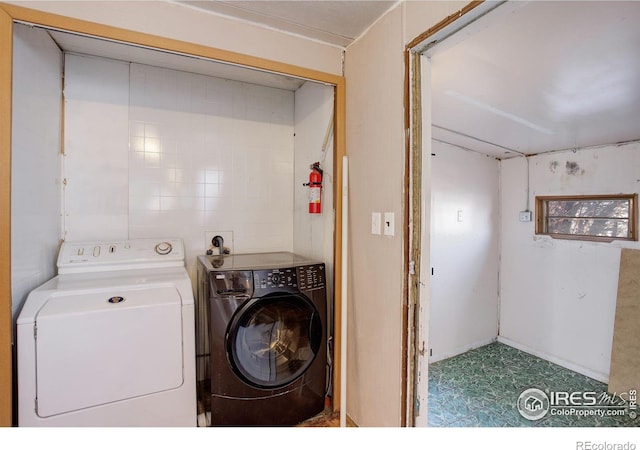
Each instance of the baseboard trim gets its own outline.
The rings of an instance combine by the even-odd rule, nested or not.
[[[456,349],[451,352],[440,354],[435,354],[429,358],[429,364],[433,363],[453,357],[474,349],[490,344],[496,341],[497,337],[493,337],[485,340],[475,342],[471,344]]]
[[[608,384],[609,380],[608,374],[598,372],[551,355],[533,349],[527,346],[502,336],[498,336],[496,341],[515,348],[524,352],[538,357],[559,365],[573,371],[589,377],[598,381]]]

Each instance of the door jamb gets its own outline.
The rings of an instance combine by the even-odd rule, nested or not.
[[[406,276],[404,282],[403,353],[404,357],[403,372],[405,379],[403,386],[403,425],[415,426],[423,407],[427,412],[427,398],[420,398],[417,382],[428,377],[428,373],[420,373],[421,358],[428,357],[427,350],[428,324],[420,324],[420,311],[428,308],[428,298],[423,306],[420,293],[422,242],[424,229],[422,221],[426,212],[423,207],[428,208],[429,202],[422,198],[422,187],[424,182],[421,169],[423,165],[423,131],[422,126],[423,96],[421,90],[421,56],[427,49],[458,31],[485,14],[503,4],[506,1],[490,2],[478,0],[469,3],[458,11],[448,16],[410,41],[405,47],[404,109],[405,145],[405,180],[404,201],[408,231],[404,239]],[[420,421],[420,425],[426,425],[426,416]]]

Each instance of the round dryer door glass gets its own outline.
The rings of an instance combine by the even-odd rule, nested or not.
[[[253,386],[261,388],[276,388],[289,384],[302,376],[313,361],[318,352],[322,337],[322,326],[316,309],[305,296],[291,294],[277,294],[254,299],[248,302],[237,312],[229,327],[227,337],[227,351],[234,370],[242,380]]]

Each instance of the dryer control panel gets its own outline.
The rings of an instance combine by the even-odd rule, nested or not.
[[[59,254],[57,262],[58,270],[60,274],[110,271],[115,270],[127,270],[137,268],[151,268],[184,266],[184,247],[181,239],[136,239],[119,241],[63,242]]]

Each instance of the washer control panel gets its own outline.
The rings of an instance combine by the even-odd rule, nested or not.
[[[254,271],[254,284],[257,289],[263,289],[271,291],[295,291],[298,287],[297,276],[295,268],[281,268],[279,269],[258,270]]]
[[[299,290],[310,290],[325,287],[326,282],[325,269],[325,264],[315,264],[313,265],[301,266],[297,268],[298,270],[298,274]]]
[[[184,247],[181,239],[134,239],[135,240],[87,242],[63,242],[58,257],[57,265],[59,273],[97,272],[101,271],[120,270],[145,267],[153,268],[158,267],[184,266]]]
[[[314,264],[295,267],[261,270],[254,270],[254,285],[256,291],[261,291],[261,293],[278,291],[289,292],[293,292],[317,289],[325,287],[326,280],[324,264]]]

